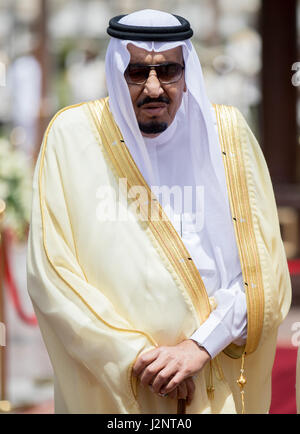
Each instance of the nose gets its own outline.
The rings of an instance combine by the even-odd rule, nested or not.
[[[164,93],[164,91],[158,78],[157,75],[156,71],[153,69],[152,71],[151,69],[147,80],[144,86],[144,92],[151,98],[156,98],[160,96],[160,95]]]

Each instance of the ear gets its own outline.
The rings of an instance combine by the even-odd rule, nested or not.
[[[186,82],[184,80],[184,85],[183,92],[186,92],[187,90]]]

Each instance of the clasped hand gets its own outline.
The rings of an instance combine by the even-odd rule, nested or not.
[[[200,347],[191,339],[187,339],[174,346],[162,346],[142,354],[136,361],[133,367],[133,374],[140,379],[140,383],[144,386],[150,386],[152,391],[162,396],[167,394],[169,398],[186,399],[189,405],[193,398],[195,390],[194,382],[192,377],[196,375],[205,365],[210,359],[210,355],[204,348]]]

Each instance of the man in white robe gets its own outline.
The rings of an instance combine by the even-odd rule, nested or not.
[[[185,19],[170,14],[149,10],[115,18],[107,31],[113,36],[107,51],[106,72],[109,98],[81,104],[61,110],[52,120],[46,132],[35,171],[32,217],[28,250],[28,287],[54,370],[55,382],[55,403],[57,412],[140,413],[177,413],[267,412],[270,404],[271,371],[275,352],[277,328],[287,313],[290,302],[290,281],[280,233],[272,186],[260,148],[241,114],[232,107],[212,106],[206,97],[199,60],[189,39],[193,33]],[[167,188],[175,192],[173,199],[162,194]]]

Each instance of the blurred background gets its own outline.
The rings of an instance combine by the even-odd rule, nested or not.
[[[300,114],[300,58],[298,49],[300,38],[300,0],[148,0],[0,0],[0,198],[5,201],[6,207],[2,220],[0,292],[0,325],[5,323],[6,335],[1,326],[2,340],[0,366],[0,411],[18,413],[53,413],[53,390],[51,365],[39,331],[26,288],[26,256],[28,225],[30,214],[32,174],[44,132],[51,117],[63,106],[106,96],[104,65],[105,53],[109,40],[106,30],[109,19],[113,16],[147,8],[158,9],[184,16],[189,20],[194,31],[193,43],[198,53],[203,69],[207,89],[211,102],[237,106],[246,117],[264,152],[274,186],[283,237],[289,264],[293,288],[292,309],[280,329],[274,369],[271,413],[295,413],[295,369],[297,345],[296,331],[300,329]],[[0,200],[0,214],[4,204]]]

